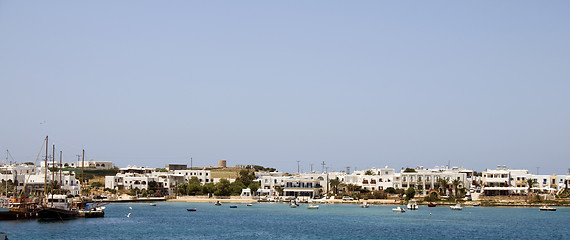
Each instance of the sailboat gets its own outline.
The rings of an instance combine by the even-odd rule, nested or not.
[[[52,194],[47,197],[47,201],[45,205],[41,209],[38,213],[38,217],[42,220],[67,220],[72,219],[78,216],[79,210],[72,208],[72,205],[66,195],[56,194]]]
[[[78,216],[79,210],[73,207],[66,195],[53,193],[53,186],[51,195],[48,195],[47,190],[47,174],[48,166],[47,162],[48,156],[48,137],[46,137],[46,143],[45,172],[45,178],[44,185],[46,196],[46,202],[41,208],[38,213],[38,217],[42,220],[47,220],[45,221],[54,220],[65,220],[72,219]],[[55,153],[55,145],[53,150]],[[54,169],[56,164],[53,164]],[[53,155],[55,159],[55,154],[53,154]]]
[[[38,212],[40,204],[40,198],[34,198],[24,195],[24,191],[26,187],[29,177],[27,177],[23,188],[19,194],[15,193],[16,188],[14,185],[14,192],[12,197],[7,197],[9,196],[8,189],[8,181],[5,181],[6,197],[0,198],[0,220],[12,220],[33,218],[37,217]],[[7,169],[1,174],[11,174],[11,172]],[[9,152],[6,149],[7,159],[8,159]]]

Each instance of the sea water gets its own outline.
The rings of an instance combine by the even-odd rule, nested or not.
[[[305,204],[291,209],[288,204],[268,203],[257,203],[250,206],[243,204],[225,204],[217,206],[211,203],[192,203],[158,202],[156,206],[151,206],[147,203],[114,203],[107,205],[104,218],[78,219],[64,221],[42,222],[34,220],[0,221],[0,232],[6,232],[10,240],[21,239],[167,239],[566,239],[570,239],[570,207],[557,207],[557,212],[542,212],[536,208],[492,207],[465,207],[460,211],[455,211],[447,207],[434,207],[420,206],[419,210],[402,213],[392,212],[393,206],[384,205],[362,208],[358,205],[321,204],[319,209],[307,209]],[[189,208],[197,208],[195,212],[186,211]],[[230,205],[237,205],[237,208],[229,208]]]

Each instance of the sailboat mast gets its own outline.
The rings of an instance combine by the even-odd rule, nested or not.
[[[8,197],[8,180],[7,176],[5,180],[6,186],[6,197]],[[9,163],[8,162],[8,153],[9,155],[8,150],[7,148],[6,153],[6,162],[5,164]]]
[[[59,171],[60,177],[60,193],[62,193],[62,191],[61,187],[63,186],[62,181],[62,151],[60,151],[60,163],[59,167],[60,173]]]
[[[47,202],[47,168],[48,150],[48,136],[46,136],[46,147],[45,164],[45,168],[44,185],[44,191],[46,199]]]
[[[52,201],[52,208],[53,206],[53,201],[55,186],[55,144],[53,144],[52,153],[52,180],[51,184],[52,188],[51,187]]]
[[[80,186],[81,190],[83,188],[84,178],[84,159],[85,151],[83,148],[82,154],[82,158],[81,173],[81,182]],[[83,195],[83,193],[80,194]]]

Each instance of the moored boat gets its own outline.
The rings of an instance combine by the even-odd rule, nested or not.
[[[428,207],[435,207],[438,205],[432,202],[430,202],[429,204],[428,202]]]
[[[49,196],[48,195],[46,205],[42,206],[38,213],[38,217],[42,220],[48,221],[51,220],[66,220],[73,219],[78,217],[79,211],[78,209],[74,209],[71,204],[68,200],[66,195],[59,195],[53,194]]]
[[[222,204],[220,201],[216,201],[214,205],[219,206],[223,205]]]
[[[361,205],[362,208],[368,208],[369,207],[369,203],[368,205],[367,201],[363,201],[363,203]]]
[[[307,209],[318,209],[319,207],[319,205],[309,204],[307,207]]]
[[[230,208],[237,208],[237,205],[231,205]]]
[[[187,209],[187,211],[197,211],[197,209],[195,208],[191,208]]]
[[[462,208],[461,204],[457,203],[459,204],[453,205],[455,206],[450,206],[450,209],[453,210],[462,210],[463,206]]]
[[[40,209],[40,198],[34,198],[22,197],[20,198],[2,198],[0,205],[0,220],[10,220],[25,219],[36,218]]]
[[[105,214],[104,211],[107,208],[103,206],[109,203],[95,202],[94,202],[90,200],[81,200],[80,202],[76,203],[76,208],[79,209],[78,213],[78,217],[91,218],[95,218],[104,217]]]
[[[556,211],[556,208],[547,206],[548,205],[544,205],[544,206],[539,207],[539,211]]]
[[[416,201],[412,199],[412,201],[411,199],[407,205],[407,209],[410,210],[418,210],[418,208],[419,208],[417,203]]]
[[[397,207],[392,209],[393,212],[405,212],[405,209],[400,207],[400,206]]]

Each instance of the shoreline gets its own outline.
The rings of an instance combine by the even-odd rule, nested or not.
[[[478,203],[480,207],[538,207],[546,205],[553,206],[570,207],[570,203],[566,201],[560,202],[536,203],[508,202],[494,202],[487,200],[481,201],[471,201],[457,202],[465,206],[473,206],[474,203]],[[185,202],[214,203],[219,200],[222,203],[279,203],[286,204],[289,202],[264,201],[260,201],[256,199],[226,198],[214,198],[192,197],[183,197],[185,198],[169,199],[164,200],[167,202]],[[395,199],[367,199],[367,203],[371,205],[406,205],[406,201]],[[332,199],[325,202],[315,201],[314,204],[345,204],[360,205],[365,200],[350,200]],[[441,202],[439,201],[434,203],[439,206],[452,206],[458,204],[454,202]],[[428,202],[417,202],[418,205],[427,206]]]

